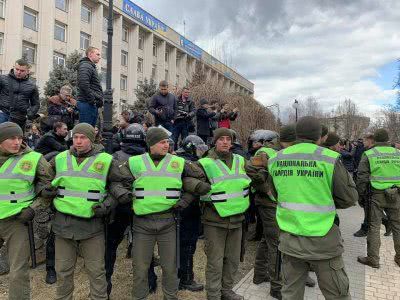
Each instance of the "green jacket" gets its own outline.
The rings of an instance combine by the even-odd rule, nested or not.
[[[334,223],[328,233],[323,237],[310,237],[298,236],[281,231],[279,249],[285,254],[303,259],[316,260],[329,259],[340,255],[344,252],[343,241],[339,227]],[[338,209],[344,209],[352,206],[356,203],[358,196],[355,184],[351,176],[347,171],[339,159],[334,166],[334,171],[332,187],[333,199],[337,210]],[[268,182],[272,193],[277,199],[277,194],[271,177],[269,177]],[[300,140],[297,142],[308,143],[312,143],[312,141],[306,140]]]
[[[203,224],[209,225],[217,227],[228,228],[240,228],[245,217],[243,214],[236,215],[224,218],[220,217],[213,205],[210,203],[202,203],[202,220]],[[260,184],[264,181],[264,177],[260,175],[259,171],[248,164],[248,162],[245,162],[245,166],[246,174],[252,179],[253,183]],[[208,151],[207,157],[222,160],[230,169],[232,166],[232,152],[227,155],[221,154],[216,152],[214,148]],[[200,164],[197,163],[200,167],[203,173],[202,179],[209,183],[204,171]]]
[[[96,217],[88,219],[79,218],[74,216],[64,214],[58,211],[56,211],[52,226],[52,229],[55,234],[68,239],[81,240],[90,238],[104,232],[104,223],[102,218],[96,218]],[[79,154],[73,149],[69,150],[71,154],[76,157],[78,164],[82,163],[86,158],[102,152],[102,148],[94,144],[93,147],[89,152],[83,154]],[[117,163],[113,160],[107,177],[107,189],[111,182],[121,180]],[[116,206],[116,201],[112,196],[108,196],[103,203],[107,206],[112,208]],[[55,171],[55,158],[50,163]]]
[[[180,199],[176,205],[181,208],[185,208],[199,196],[207,194],[210,190],[211,186],[203,181],[200,176],[205,176],[200,168],[190,161],[185,161],[182,176],[182,191]],[[135,179],[130,170],[128,162],[124,162],[118,166],[121,176],[121,180],[112,182],[110,186],[110,192],[121,204],[130,203],[134,201],[132,193],[132,186]],[[172,210],[170,211],[150,215],[153,220],[154,216],[160,218],[171,218],[173,214]],[[158,165],[162,158],[150,154],[150,156],[156,166]]]
[[[53,190],[54,190],[51,186],[51,182],[53,179],[55,174],[50,165],[42,156],[38,163],[34,185],[35,185],[35,192],[37,197],[30,206],[33,209],[46,208],[50,206],[51,200],[53,196]],[[8,160],[11,155],[0,151],[0,166],[4,164]],[[15,154],[15,156],[19,156],[32,151],[24,142],[19,153]]]
[[[370,181],[370,175],[371,173],[369,161],[364,152],[363,154],[358,167],[357,180],[357,189],[360,196],[361,197],[367,197],[368,191],[369,191]],[[376,143],[372,148],[376,146],[391,146],[387,143]],[[371,189],[372,192],[377,194],[381,193],[385,193],[382,191],[376,190],[372,188]]]

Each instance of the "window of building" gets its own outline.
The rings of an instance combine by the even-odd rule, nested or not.
[[[127,89],[127,76],[121,75],[120,80],[120,89],[124,91],[128,90]]]
[[[151,78],[156,79],[157,67],[158,66],[154,64],[153,63],[152,68]]]
[[[121,65],[124,66],[128,66],[128,53],[125,51],[121,51]]]
[[[153,56],[156,57],[157,57],[157,44],[155,41],[153,44]]]
[[[106,42],[102,42],[102,45],[101,56],[103,59],[107,59],[108,44]]]
[[[5,1],[7,0],[0,0],[0,18],[4,18],[5,16],[5,4],[6,6]]]
[[[36,62],[36,46],[37,45],[26,42],[23,42],[22,48],[23,46],[22,53],[23,57],[25,57],[28,62],[28,63],[33,64]]]
[[[64,11],[68,11],[68,0],[55,0],[55,7],[59,9]]]
[[[38,13],[26,7],[24,9],[24,27],[37,31],[37,19]]]
[[[108,18],[104,17],[103,18],[103,24],[102,26],[103,32],[107,32],[108,22]]]
[[[128,42],[129,40],[129,31],[128,27],[124,26],[123,25],[122,32],[122,41]]]
[[[170,50],[166,49],[165,54],[165,62],[169,62],[169,51]]]
[[[137,72],[142,73],[143,73],[143,60],[142,58],[138,58],[137,68]]]
[[[82,5],[81,8],[81,21],[88,23],[92,22],[91,21],[92,16],[92,12],[91,8],[85,5]]]
[[[54,38],[57,40],[64,42],[66,42],[66,37],[67,27],[66,25],[56,21],[55,23],[54,32]]]
[[[65,66],[66,56],[63,54],[56,52],[54,52],[53,55],[53,66],[60,65]]]
[[[82,50],[86,50],[90,45],[91,40],[91,36],[90,35],[83,32],[81,32],[80,35],[80,47]]]
[[[169,81],[169,71],[167,70],[165,70],[165,78],[163,78],[167,81]]]
[[[138,48],[141,50],[145,49],[144,48],[144,34],[143,32],[139,32],[138,44]]]

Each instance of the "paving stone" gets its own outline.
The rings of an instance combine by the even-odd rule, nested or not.
[[[344,210],[339,210],[340,222],[340,226],[345,247],[344,259],[346,271],[350,281],[350,293],[353,300],[375,299],[396,300],[400,300],[400,269],[395,263],[393,259],[395,253],[394,250],[392,236],[387,237],[383,236],[384,231],[382,226],[381,235],[381,252],[380,269],[374,269],[363,265],[357,262],[357,256],[366,255],[366,238],[357,238],[353,236],[353,233],[358,230],[363,218],[363,211],[359,206]],[[252,283],[253,273],[252,269],[242,281],[237,284],[234,289],[238,294],[244,295],[246,300],[273,299],[269,295],[270,283],[264,283],[257,286]],[[317,283],[316,287],[312,288],[306,287],[304,300],[315,300],[324,299]],[[310,273],[311,277],[316,280],[315,273]]]

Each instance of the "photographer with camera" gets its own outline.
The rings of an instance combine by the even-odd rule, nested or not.
[[[172,132],[173,128],[174,120],[176,114],[177,106],[177,99],[173,94],[169,92],[168,81],[162,80],[159,84],[159,92],[154,95],[151,99],[149,105],[149,112],[154,115],[155,119],[155,125],[157,126],[161,125],[162,126],[169,131]]]
[[[100,60],[101,56],[99,49],[91,46],[86,49],[86,57],[82,58],[79,63],[77,80],[78,86],[77,106],[79,111],[79,123],[87,123],[95,127],[98,115],[98,108],[103,107],[103,93],[99,76],[96,67]]]
[[[237,119],[239,111],[238,108],[234,108],[231,112],[230,109],[229,104],[225,103],[227,104],[223,104],[221,109],[218,123],[218,127],[221,128],[226,128],[230,129],[231,127],[231,121],[235,121]]]
[[[192,120],[195,114],[195,105],[193,101],[190,97],[190,92],[188,87],[183,87],[182,93],[179,97],[177,101],[177,110],[173,128],[172,133],[172,138],[175,144],[175,149],[177,149],[179,139],[180,135],[183,141],[188,135],[189,133],[189,127],[193,127]]]
[[[51,97],[48,100],[48,118],[47,125],[52,129],[53,125],[57,122],[62,122],[66,124],[69,131],[73,128],[76,118],[78,117],[77,102],[72,96],[72,88],[68,85],[66,85],[61,87],[59,94]]]

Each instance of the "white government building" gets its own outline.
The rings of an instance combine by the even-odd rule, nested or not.
[[[172,86],[183,87],[190,81],[197,62],[201,62],[207,76],[228,90],[254,95],[254,84],[218,60],[150,14],[129,0],[114,0],[112,86],[114,90],[114,101],[119,103],[119,110],[135,101],[134,91],[138,82],[152,78],[157,82],[165,78]],[[32,66],[33,77],[41,89],[47,80],[54,64],[64,64],[68,54],[76,50],[83,52],[90,45],[102,50],[101,68],[102,77],[105,85],[107,42],[107,29],[108,1],[102,0],[0,0],[0,70],[2,74],[7,74],[15,62],[25,53]]]

